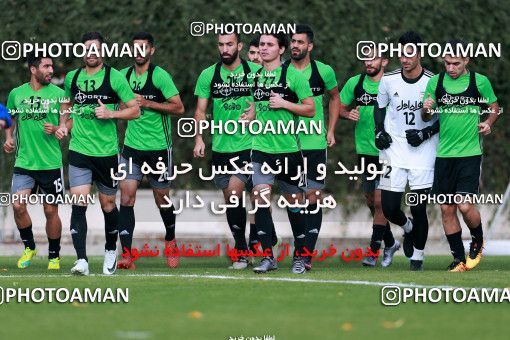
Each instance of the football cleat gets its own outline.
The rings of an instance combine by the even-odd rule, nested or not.
[[[239,270],[246,269],[248,265],[249,262],[247,257],[241,256],[239,256],[237,261],[233,262],[231,266],[229,266],[229,269]]]
[[[117,263],[117,269],[124,269],[135,270],[135,265],[132,257],[122,257]]]
[[[31,260],[37,253],[37,249],[32,250],[28,247],[27,246],[24,250],[23,254],[22,254],[17,263],[17,267],[22,269],[26,268],[30,265],[31,261]]]
[[[266,272],[278,269],[277,262],[273,257],[264,257],[261,261],[259,266],[253,268],[254,273],[266,273]]]
[[[470,242],[470,247],[469,254],[466,260],[466,268],[467,270],[471,270],[474,268],[480,263],[482,255],[482,251],[484,244],[483,240],[482,243]]]
[[[117,255],[116,250],[105,250],[105,253],[103,265],[103,274],[106,275],[111,275],[115,273],[117,266]]]
[[[179,264],[180,258],[179,260],[179,256],[168,256],[166,257],[167,265],[169,268],[177,268]],[[169,241],[165,241],[165,249],[167,249],[168,248],[171,253],[177,253],[178,249],[175,238],[173,240]]]
[[[78,275],[85,276],[89,275],[89,269],[88,262],[84,259],[79,259],[73,264],[75,264],[74,267],[71,268],[71,273],[75,275]]]
[[[295,256],[293,259],[292,268],[291,270],[293,274],[302,274],[306,272],[305,262],[305,258],[301,256]]]
[[[59,270],[60,268],[60,257],[56,257],[56,258],[49,259],[48,266],[48,270]]]
[[[396,251],[400,249],[400,242],[396,239],[393,246],[389,247],[385,247],[383,251],[383,259],[381,262],[381,266],[383,267],[387,267],[391,265],[393,260],[393,257]]]
[[[453,272],[465,272],[467,269],[465,265],[465,262],[455,259],[448,267],[448,271]]]
[[[368,256],[367,258],[366,256],[362,263],[363,266],[370,267],[375,267],[377,263],[378,257],[374,256]]]

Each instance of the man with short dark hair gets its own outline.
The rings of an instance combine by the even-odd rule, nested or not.
[[[60,270],[60,259],[59,255],[62,224],[58,212],[58,204],[51,203],[63,199],[64,189],[64,182],[62,166],[62,156],[59,143],[54,134],[58,127],[59,117],[62,108],[61,104],[66,101],[64,91],[50,82],[53,75],[53,59],[30,54],[27,59],[30,75],[30,81],[12,90],[8,98],[7,107],[12,114],[14,123],[6,131],[5,152],[10,153],[16,149],[16,158],[13,174],[11,191],[19,197],[26,196],[39,191],[45,196],[43,207],[46,220],[46,229],[49,245],[49,257],[48,270]],[[18,201],[13,201],[14,218],[21,238],[24,244],[24,251],[17,264],[18,268],[27,268],[37,252],[32,230],[32,221],[28,212],[26,202]],[[14,127],[16,127],[16,138],[12,138]]]
[[[205,119],[209,100],[212,100],[212,121],[218,125],[227,123],[242,124],[238,121],[243,119],[246,113],[253,110],[253,100],[251,89],[254,72],[261,66],[240,58],[240,53],[243,47],[238,34],[218,35],[218,46],[220,61],[210,66],[202,71],[196,83],[195,92],[197,99],[197,105],[195,113],[195,119],[198,123]],[[228,167],[229,171],[235,170],[230,161],[236,158],[235,163],[242,170],[250,161],[250,156],[252,145],[252,134],[242,132],[240,128],[233,134],[212,134],[212,166]],[[246,188],[251,191],[251,181],[246,174],[237,173],[233,175],[229,174],[215,174],[214,181],[217,187],[222,190],[225,201],[228,204],[233,196],[242,197]],[[246,207],[239,206],[227,208],[226,213],[227,221],[235,242],[235,249],[241,251],[248,251],[245,235],[247,216]],[[194,157],[199,158],[204,157],[206,147],[201,134],[198,132],[195,138]],[[231,268],[238,270],[245,269],[248,265],[249,259],[245,256],[239,256],[237,260],[233,262]]]
[[[105,258],[103,264],[103,273],[108,276],[115,272],[117,264],[116,244],[119,213],[115,201],[118,182],[110,175],[118,170],[118,144],[116,119],[129,120],[139,118],[140,112],[137,101],[125,77],[118,71],[103,63],[101,52],[104,39],[99,32],[88,32],[81,37],[86,47],[86,54],[83,59],[86,66],[67,73],[65,81],[65,91],[72,103],[65,107],[66,114],[61,116],[60,127],[56,133],[57,138],[61,139],[68,135],[69,130],[72,126],[72,136],[69,147],[69,179],[72,196],[89,195],[94,181],[99,192],[99,199],[105,222]],[[77,258],[71,273],[77,275],[88,275],[89,271],[86,250],[87,221],[86,216],[87,204],[77,204],[72,206],[70,229]],[[122,102],[125,108],[115,109]]]
[[[249,60],[254,63],[261,65],[261,61],[259,51],[259,46],[260,36],[257,36],[250,41],[248,53],[247,55]]]
[[[428,82],[424,97],[422,114],[424,121],[439,117],[440,130],[432,193],[438,195],[461,195],[468,198],[479,193],[479,187],[483,149],[482,145],[483,137],[491,133],[493,125],[499,116],[500,110],[498,102],[489,79],[485,76],[467,69],[470,59],[459,55],[455,52],[457,47],[466,44],[459,40],[453,40],[448,43],[453,47],[454,55],[446,55],[444,59],[445,71],[431,78]],[[451,272],[461,272],[475,268],[480,263],[484,242],[480,212],[473,203],[468,200],[460,204],[455,204],[451,201],[446,204],[441,204],[442,220],[445,233],[454,259],[447,269]],[[472,239],[467,259],[462,241],[462,232],[457,213],[458,209],[462,215],[464,220],[470,231]],[[486,119],[481,121],[482,108],[490,112]],[[437,113],[431,114],[431,109],[436,109]]]
[[[296,26],[295,33],[291,35],[291,59],[283,64],[302,74],[308,81],[313,94],[316,114],[313,118],[298,117],[299,120],[305,122],[310,132],[311,123],[320,124],[321,133],[299,133],[300,150],[307,163],[307,185],[305,198],[310,202],[307,209],[311,212],[305,215],[307,221],[304,229],[301,234],[294,235],[296,242],[296,248],[306,247],[310,252],[314,251],[322,223],[322,209],[317,203],[321,200],[326,181],[322,176],[326,169],[327,147],[325,122],[323,108],[323,98],[326,91],[329,96],[328,106],[330,117],[337,117],[339,113],[340,103],[336,76],[331,66],[311,58],[311,53],[314,47],[314,32],[310,26],[301,24]],[[302,274],[303,268],[310,271],[312,258],[311,256],[294,255],[294,272]],[[289,219],[293,215],[288,209]]]
[[[175,236],[175,221],[174,206],[161,207],[168,204],[164,197],[169,198],[170,190],[170,182],[169,178],[172,174],[172,144],[170,115],[180,115],[184,113],[184,108],[177,89],[169,73],[150,61],[156,50],[153,36],[146,32],[139,32],[132,37],[134,46],[142,47],[145,52],[145,56],[135,56],[134,65],[121,70],[136,96],[137,103],[141,109],[140,117],[128,122],[124,144],[119,165],[127,171],[126,178],[120,181],[121,201],[119,213],[119,236],[123,250],[130,253],[135,225],[134,205],[138,186],[144,175],[141,170],[145,163],[152,169],[159,169],[158,163],[162,162],[165,166],[164,172],[148,175],[156,203],[163,221],[166,230],[165,237],[165,250],[174,251],[177,247]],[[118,269],[135,269],[132,257],[125,255],[118,263]],[[176,268],[179,262],[179,256],[167,256],[167,267]]]
[[[381,197],[382,209],[387,220],[403,228],[404,232],[403,252],[410,260],[410,270],[419,271],[423,269],[424,251],[429,228],[425,202],[420,202],[410,207],[412,219],[407,217],[401,208],[402,197],[408,183],[411,191],[419,196],[428,194],[433,181],[435,156],[438,139],[437,134],[440,126],[436,120],[425,122],[421,117],[422,98],[428,80],[434,75],[421,65],[421,56],[416,53],[412,55],[413,49],[409,44],[417,46],[422,42],[421,37],[415,32],[410,31],[403,34],[398,40],[402,47],[402,54],[399,58],[402,68],[384,74],[378,87],[377,106],[374,112],[375,126],[375,145],[380,150],[379,157],[381,161],[385,161],[387,171],[381,175],[379,186],[382,192]]]
[[[366,170],[370,166],[380,170],[382,166],[379,160],[379,151],[375,145],[374,107],[376,103],[378,87],[389,59],[383,55],[379,56],[374,49],[374,59],[364,61],[365,72],[350,78],[340,92],[340,117],[355,122],[355,146],[359,165],[364,162]],[[374,254],[380,250],[383,239],[385,244],[381,266],[386,267],[392,264],[394,254],[400,247],[399,241],[394,239],[390,226],[383,213],[381,203],[381,190],[377,188],[379,180],[365,171],[362,175],[362,187],[365,194],[365,201],[371,212],[373,220],[370,248]],[[334,129],[337,119],[330,115],[330,129],[327,139],[334,143]],[[377,263],[378,257],[374,256],[364,258],[362,265],[374,268]],[[347,110],[350,105],[351,110]]]
[[[251,159],[253,167],[253,191],[257,208],[255,219],[257,231],[262,247],[267,255],[263,257],[259,265],[252,270],[257,273],[264,273],[278,269],[277,262],[271,249],[274,232],[274,226],[269,206],[273,184],[277,178],[279,184],[279,188],[289,203],[293,205],[297,202],[302,202],[306,185],[306,180],[303,170],[303,157],[300,150],[298,136],[294,134],[276,133],[255,134],[253,141]],[[289,43],[286,34],[263,34],[260,39],[260,53],[264,66],[257,72],[253,89],[256,113],[256,119],[264,126],[271,124],[275,127],[279,122],[286,124],[301,116],[312,118],[315,114],[315,105],[311,88],[307,79],[295,69],[281,63],[281,57],[288,47]],[[289,221],[294,235],[304,234],[306,219],[302,211],[288,208]],[[286,169],[277,174],[262,170],[267,167],[275,170],[279,164],[283,169],[283,164],[287,164]],[[293,273],[301,273],[305,272],[304,264],[301,259],[299,269],[293,262]],[[303,253],[305,249],[301,248],[295,248],[294,252]]]

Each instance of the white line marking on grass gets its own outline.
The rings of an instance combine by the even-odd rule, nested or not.
[[[138,278],[155,277],[165,277],[188,278],[207,279],[230,280],[272,281],[283,282],[315,283],[360,285],[381,287],[386,286],[397,286],[402,288],[406,287],[415,288],[463,288],[467,289],[472,288],[479,288],[494,289],[496,288],[478,287],[459,287],[447,285],[425,285],[412,283],[394,282],[365,281],[363,280],[336,280],[284,277],[251,277],[237,276],[215,275],[182,274],[151,273],[153,274],[139,274],[113,275],[91,274],[90,277],[117,277],[121,278],[132,277]],[[67,274],[58,275],[52,274],[45,275],[43,274],[30,274],[28,275],[0,275],[0,279],[15,278],[51,278],[74,277],[78,276]]]

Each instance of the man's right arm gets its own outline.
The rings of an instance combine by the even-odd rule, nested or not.
[[[64,102],[66,103],[61,103],[60,108],[59,127],[56,131],[55,134],[56,138],[60,140],[67,136],[72,127],[72,119],[70,119],[70,113],[72,106],[73,105],[69,102]]]
[[[70,119],[70,115],[73,105],[71,97],[72,97],[71,88],[72,78],[75,72],[69,72],[66,76],[64,83],[64,95],[68,101],[65,101],[60,104],[60,108],[59,127],[55,133],[55,137],[60,140],[67,136],[69,132],[72,127],[72,119]]]
[[[6,137],[4,145],[4,151],[7,153],[11,153],[14,151],[15,147],[15,142],[13,136],[13,132],[16,121],[16,120],[13,116],[12,120],[12,124],[9,128],[5,129],[5,133]]]
[[[205,144],[201,135],[199,127],[201,121],[206,120],[206,111],[208,102],[207,98],[197,97],[197,105],[194,117],[196,126],[195,146],[193,152],[195,157],[204,157],[205,153]]]
[[[205,156],[205,144],[201,135],[199,127],[201,121],[206,120],[206,113],[208,102],[208,100],[211,96],[211,84],[213,77],[212,67],[210,67],[202,71],[197,80],[194,94],[197,96],[197,104],[194,116],[195,124],[197,132],[195,138],[195,146],[193,152],[195,158],[199,157],[200,158]]]
[[[12,153],[15,147],[15,143],[13,137],[13,132],[16,121],[17,114],[15,113],[11,114],[12,110],[16,110],[15,95],[15,90],[12,90],[9,94],[6,106],[8,113],[11,117],[12,123],[9,128],[5,129],[6,139],[4,145],[4,151],[7,153]]]
[[[423,100],[423,106],[421,112],[422,120],[426,122],[431,121],[432,117],[433,112],[431,111],[437,107],[436,102],[435,91],[437,84],[437,78],[433,76],[428,82],[424,93]]]
[[[384,123],[386,114],[386,108],[389,103],[389,96],[388,92],[386,88],[386,83],[384,77],[381,80],[378,90],[377,101],[374,107],[375,138],[375,145],[379,150],[383,150],[389,148],[392,142],[391,136],[385,131]]]

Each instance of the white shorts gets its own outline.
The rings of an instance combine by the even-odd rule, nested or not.
[[[432,187],[434,175],[434,170],[412,169],[406,169],[393,166],[388,166],[386,171],[380,178],[378,189],[396,192],[405,192],[405,189],[408,182],[411,190],[416,190],[430,188]]]

